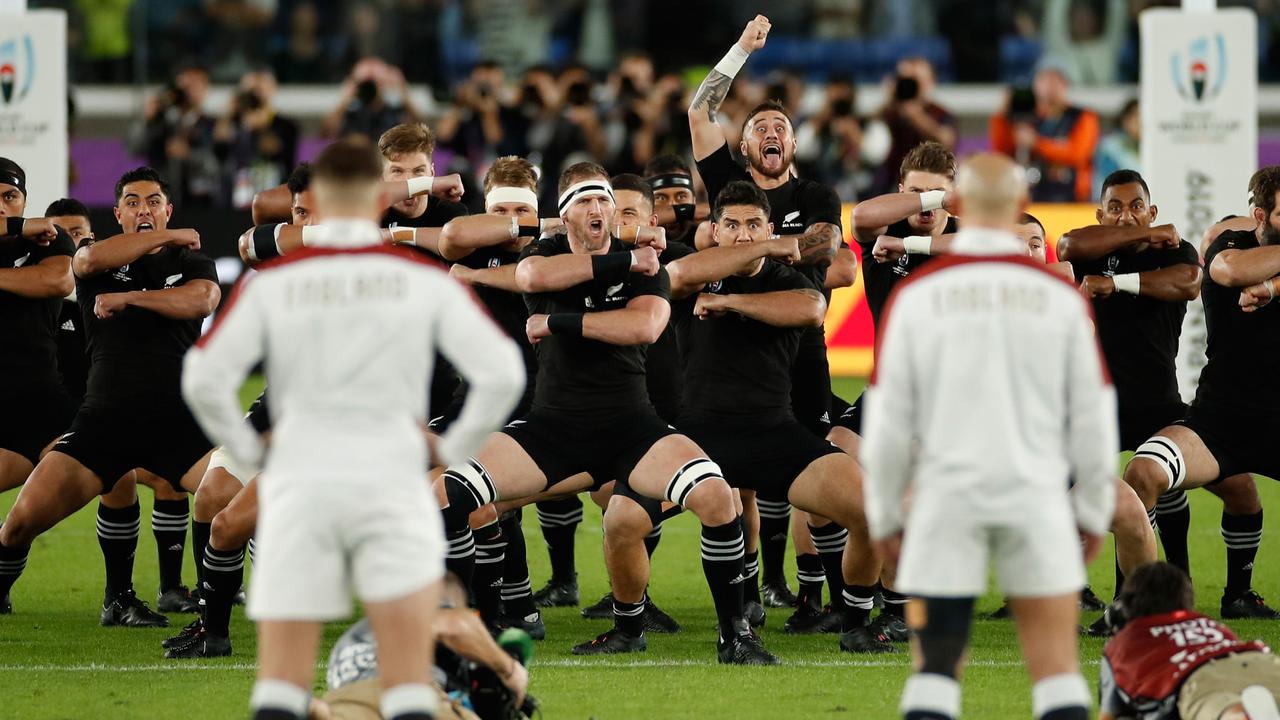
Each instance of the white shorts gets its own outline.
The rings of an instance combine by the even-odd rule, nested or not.
[[[256,473],[239,463],[220,445],[212,451],[206,472],[219,467],[240,482],[242,486],[246,486]]]
[[[334,620],[350,616],[352,590],[363,603],[396,600],[423,588],[443,577],[445,544],[440,510],[431,495],[425,473],[371,476],[338,481],[313,478],[286,477],[265,473],[259,480],[260,507],[256,538],[258,547],[248,601],[248,615],[255,620]]]
[[[1078,592],[1085,584],[1085,573],[1079,536],[1071,510],[1064,500],[1029,506],[1026,513],[1016,519],[992,522],[939,508],[927,510],[917,504],[908,517],[895,589],[906,594],[923,597],[980,597],[986,592],[988,584],[988,555],[994,561],[1000,588],[1008,597],[1048,597]]]

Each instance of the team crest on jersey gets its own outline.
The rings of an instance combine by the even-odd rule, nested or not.
[[[132,280],[128,273],[130,265],[126,264],[113,271],[112,276],[114,279],[126,282],[130,282]]]
[[[593,299],[589,296],[584,297],[584,306],[589,309],[594,309],[594,304]]]
[[[170,288],[176,285],[183,277],[181,273],[177,274],[171,275],[166,278],[164,286],[166,288]]]
[[[910,259],[909,255],[903,254],[898,260],[896,266],[893,267],[893,272],[900,276],[904,277],[910,274],[910,266],[909,268]]]
[[[723,286],[723,282],[720,280],[718,280],[713,282],[708,285],[708,291],[712,293],[719,293]]]
[[[488,261],[488,268],[498,268],[501,264],[501,260],[498,258],[490,258]]]
[[[15,268],[20,268],[26,264],[30,257],[30,253],[28,253],[23,256],[15,260],[13,266]]]
[[[1120,260],[1117,256],[1109,256],[1107,259],[1107,268],[1103,275],[1110,276],[1114,276],[1118,268]]]

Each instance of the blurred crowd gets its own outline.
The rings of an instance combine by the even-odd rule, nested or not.
[[[479,202],[478,183],[495,158],[513,154],[528,158],[550,178],[581,159],[601,162],[611,173],[640,172],[655,156],[672,153],[692,162],[687,115],[690,94],[699,77],[660,72],[653,57],[627,51],[611,72],[599,75],[580,63],[532,66],[512,76],[496,61],[479,61],[429,117],[412,102],[404,70],[373,57],[357,61],[341,83],[341,98],[317,130],[323,138],[361,136],[372,139],[397,123],[426,120],[436,133],[435,173],[459,173],[468,185],[467,200]],[[792,111],[798,171],[833,187],[846,202],[896,190],[897,170],[906,151],[925,140],[935,140],[955,150],[960,139],[954,115],[934,98],[937,71],[926,58],[904,57],[882,81],[883,103],[869,113],[858,101],[858,86],[848,77],[834,76],[823,83],[809,83],[798,73],[780,70],[739,80],[722,106],[720,120],[734,149],[742,123],[750,109],[768,98],[780,101]],[[244,73],[223,113],[208,114],[209,72],[189,65],[149,98],[130,138],[133,150],[172,180],[175,201],[190,206],[246,208],[256,192],[282,184],[299,158],[300,124],[282,115],[275,106],[278,78],[266,68]],[[1070,75],[1064,63],[1047,58],[1036,67],[1030,83],[1009,88],[1005,105],[990,118],[988,144],[1030,167],[1036,201],[1088,201],[1101,177],[1114,169],[1137,168],[1141,121],[1136,99],[1115,118],[1105,118],[1069,102]],[[547,184],[544,206],[555,206],[554,186]]]
[[[425,83],[441,93],[481,59],[493,60],[513,75],[536,64],[578,62],[597,74],[611,70],[628,51],[662,49],[658,64],[663,72],[709,61],[737,37],[743,18],[759,11],[772,19],[771,44],[784,52],[789,40],[809,50],[817,73],[856,74],[868,68],[856,51],[859,43],[872,43],[893,53],[901,47],[927,48],[944,81],[977,82],[1009,81],[1043,53],[1060,59],[1073,82],[1094,85],[1137,79],[1137,14],[1149,6],[1180,4],[1179,0],[756,0],[748,7],[735,0],[645,0],[127,0],[30,0],[31,7],[61,7],[69,11],[73,82],[149,82],[168,75],[172,67],[189,63],[208,68],[215,82],[234,82],[251,69],[269,66],[281,83],[339,83],[358,59],[374,56],[401,69],[409,83]],[[1280,0],[1218,0],[1218,5],[1256,8],[1260,22],[1260,66],[1264,80],[1280,80]],[[823,53],[854,66],[827,69]]]

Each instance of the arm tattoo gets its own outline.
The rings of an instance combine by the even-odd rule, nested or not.
[[[836,254],[840,236],[839,230],[834,224],[822,222],[813,225],[797,239],[801,256],[800,264],[811,265],[826,265],[831,263]]]
[[[733,80],[734,79],[716,70],[712,69],[707,77],[699,87],[692,100],[690,109],[696,109],[702,107],[706,108],[709,121],[715,122],[715,113],[726,97]]]

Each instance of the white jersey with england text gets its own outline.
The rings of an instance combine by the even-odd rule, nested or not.
[[[213,329],[187,354],[182,388],[192,411],[209,436],[241,462],[257,468],[264,452],[259,437],[245,422],[235,394],[249,371],[263,359],[272,402],[273,432],[265,470],[313,476],[364,475],[376,468],[421,472],[428,467],[423,429],[434,353],[438,349],[466,380],[470,389],[464,411],[439,442],[438,465],[467,459],[514,408],[524,385],[524,371],[518,350],[465,289],[436,265],[411,250],[383,245],[374,222],[344,220],[324,223],[306,249],[261,266],[260,271],[242,283]]]
[[[1114,508],[1115,463],[1118,452],[1115,399],[1095,337],[1089,305],[1074,286],[1050,274],[1041,263],[1025,257],[1025,245],[1008,233],[972,228],[956,235],[952,256],[937,259],[898,286],[882,324],[872,384],[868,390],[862,460],[866,470],[866,513],[873,538],[884,538],[904,528],[904,499],[910,486],[914,507],[941,508],[979,523],[1024,520],[1038,502],[1065,502],[1069,481],[1077,484],[1070,497],[1078,527],[1098,535],[1108,530]]]

